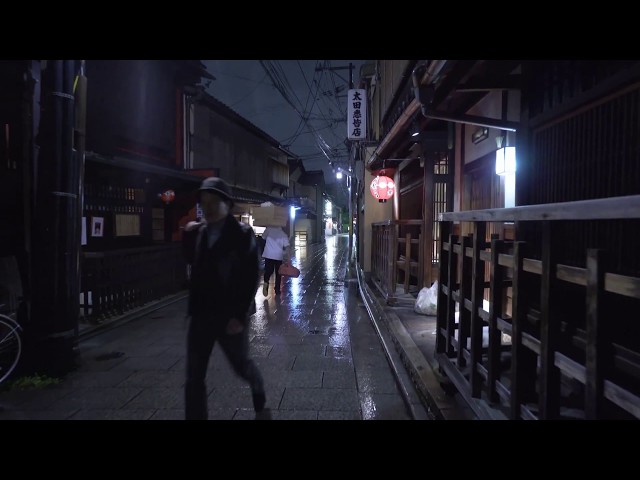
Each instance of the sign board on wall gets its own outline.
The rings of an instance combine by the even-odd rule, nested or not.
[[[286,207],[276,206],[261,206],[252,208],[253,224],[259,226],[276,226],[285,227],[289,219],[288,211]]]
[[[137,236],[141,235],[140,222],[140,215],[126,214],[115,214],[115,237],[130,236]]]
[[[367,112],[367,104],[366,89],[349,89],[348,93],[347,130],[348,128],[347,137],[350,140],[365,140],[367,131],[367,120],[366,116]]]

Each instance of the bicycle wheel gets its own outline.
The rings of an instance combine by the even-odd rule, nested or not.
[[[3,316],[0,316],[0,384],[10,375],[17,365],[21,354],[21,341],[18,324]]]

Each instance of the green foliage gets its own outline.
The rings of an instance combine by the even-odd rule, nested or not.
[[[36,373],[35,375],[21,377],[11,382],[9,386],[8,386],[10,390],[21,390],[42,389],[52,385],[56,385],[60,383],[60,379],[49,377],[45,375],[40,375]]]

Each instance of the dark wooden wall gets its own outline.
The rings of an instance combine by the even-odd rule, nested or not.
[[[527,164],[518,176],[519,205],[538,204],[640,194],[640,77],[630,62],[587,62],[567,61],[530,64],[524,70],[531,80],[528,105],[530,130]],[[640,221],[611,221],[597,224],[586,222],[570,222],[564,225],[562,235],[575,241],[562,243],[566,246],[559,253],[563,263],[585,266],[584,248],[600,245],[607,245],[611,267],[623,274],[636,275],[640,272],[640,251],[629,241],[640,229]],[[530,240],[539,241],[539,236],[531,231]]]
[[[31,168],[30,137],[30,129],[26,126],[31,119],[29,108],[30,89],[23,78],[26,72],[27,62],[23,60],[5,61],[0,62],[0,189],[2,196],[0,203],[0,257],[5,257],[0,263],[16,267],[19,271],[12,274],[3,269],[0,273],[0,304],[7,303],[7,291],[25,290],[27,286],[28,270],[25,243],[27,232],[25,225],[25,177]]]
[[[524,161],[518,163],[517,205],[526,205],[624,196],[640,193],[640,63],[625,61],[556,61],[552,62],[524,62],[523,71],[525,86],[522,123],[527,127]],[[640,275],[639,220],[564,221],[554,226],[553,254],[559,263],[585,268],[587,248],[603,249],[607,271],[636,277]],[[604,300],[611,323],[614,340],[637,351],[640,344],[640,324],[628,313],[636,312],[640,305],[636,299],[616,297],[606,294]],[[586,307],[579,288],[564,286],[553,307],[555,319],[564,323],[567,329],[583,328]],[[530,242],[533,251],[541,251],[542,235],[540,230],[523,221],[519,226],[518,239]]]
[[[168,166],[174,163],[176,148],[176,130],[177,114],[176,110],[177,66],[173,61],[163,60],[87,60],[86,65],[86,75],[88,80],[87,107],[87,126],[86,149],[105,155],[134,156],[141,160]]]

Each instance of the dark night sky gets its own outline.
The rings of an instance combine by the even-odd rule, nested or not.
[[[354,88],[358,86],[360,67],[366,60],[203,60],[209,72],[217,78],[209,84],[208,92],[278,141],[287,149],[302,158],[307,170],[324,170],[326,183],[337,182],[329,164],[329,160],[346,163],[347,159],[346,92],[349,87],[349,63],[354,64],[353,75]],[[322,67],[331,67],[335,70],[317,70]],[[343,69],[334,69],[337,67],[348,67]]]

